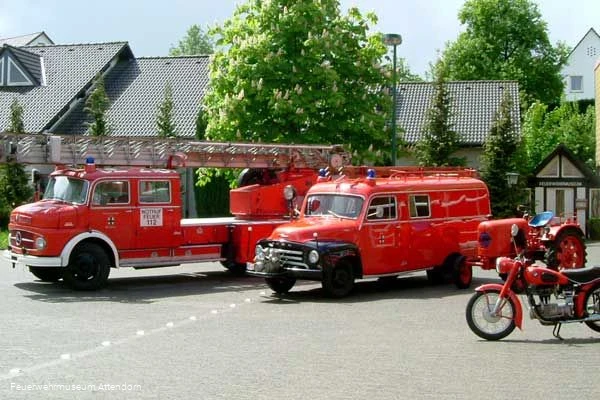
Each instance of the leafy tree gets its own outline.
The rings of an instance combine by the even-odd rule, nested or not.
[[[185,37],[179,41],[178,47],[171,47],[169,51],[169,56],[198,55],[212,54],[214,51],[214,43],[210,36],[198,25],[194,24],[188,30]]]
[[[427,166],[448,166],[465,165],[465,160],[453,157],[452,154],[458,150],[460,146],[458,133],[454,131],[450,120],[451,114],[451,100],[447,84],[445,67],[443,61],[439,60],[436,66],[434,87],[435,91],[431,107],[428,111],[422,137],[415,147],[415,155],[420,165]]]
[[[466,27],[455,42],[448,43],[443,53],[443,57],[448,67],[448,78],[452,80],[517,80],[523,92],[524,104],[531,104],[535,99],[547,104],[559,102],[564,86],[560,72],[567,60],[569,50],[563,42],[553,47],[548,38],[547,24],[543,20],[537,5],[530,0],[467,0],[459,13],[459,21]]]
[[[165,86],[164,95],[164,99],[158,107],[158,113],[156,122],[158,131],[158,137],[165,138],[172,138],[177,137],[176,130],[176,125],[173,120],[173,111],[174,105],[171,85],[168,82]]]
[[[351,143],[359,155],[364,154],[370,146],[389,149],[390,136],[386,131],[387,113],[391,108],[391,99],[388,91],[381,91],[382,87],[389,87],[390,75],[383,73],[379,63],[386,51],[381,35],[368,35],[369,24],[376,24],[376,16],[371,13],[364,16],[355,8],[350,9],[347,15],[341,15],[338,0],[273,0],[268,2],[254,1],[238,6],[232,18],[213,31],[220,36],[221,50],[216,52],[210,68],[211,86],[205,100],[208,123],[206,134],[207,139],[291,143]]]
[[[95,87],[86,100],[84,109],[92,118],[93,122],[88,123],[88,132],[93,136],[106,136],[109,132],[109,128],[106,116],[106,112],[109,106],[109,100],[105,90],[103,76],[99,75],[95,79]]]
[[[10,119],[9,132],[16,133],[25,133],[24,123],[23,118],[23,108],[19,101],[15,98],[11,104],[10,109]]]
[[[579,160],[585,163],[593,170],[596,166],[595,153],[595,114],[594,107],[590,105],[584,112],[580,112],[577,103],[565,102],[550,112],[547,105],[539,103],[534,103],[525,114],[522,129],[523,138],[528,157],[528,171],[533,171],[540,162],[561,143],[567,146]]]
[[[203,106],[200,106],[197,113],[195,124],[195,137],[199,140],[205,140],[205,136],[207,124],[207,121],[205,109]]]
[[[489,187],[493,216],[502,217],[513,215],[520,198],[517,194],[523,187],[524,180],[518,183],[517,187],[509,187],[506,173],[519,173],[523,171],[522,167],[523,153],[520,149],[520,140],[511,115],[513,105],[509,95],[506,92],[496,114],[488,136],[485,141],[481,161],[482,178]]]
[[[0,166],[0,221],[7,221],[6,217],[14,207],[25,202],[31,197],[33,193],[32,189],[29,185],[28,177],[23,166],[15,161],[10,161]],[[8,128],[9,132],[20,134],[25,133],[23,118],[23,108],[16,98],[10,106],[10,115],[9,119],[10,123]]]

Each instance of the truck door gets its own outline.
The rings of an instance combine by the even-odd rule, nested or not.
[[[440,254],[445,255],[446,249],[443,248],[443,238],[437,237],[432,223],[431,202],[429,194],[424,193],[422,194],[408,194],[408,214],[409,221],[406,225],[408,240],[406,244],[409,252],[409,263],[412,269],[420,269],[435,265]]]
[[[139,206],[135,214],[135,219],[137,230],[137,248],[142,249],[161,248],[165,248],[178,246],[181,240],[181,233],[178,228],[180,223],[181,211],[178,200],[174,198],[175,194],[170,179],[139,180],[138,191],[138,200]]]
[[[89,225],[90,229],[102,232],[108,236],[119,250],[132,249],[135,245],[135,229],[133,223],[134,206],[131,196],[131,186],[129,181],[125,180],[104,180],[96,183],[92,190],[92,199],[90,208]]]
[[[405,250],[399,241],[400,230],[397,200],[395,195],[391,194],[378,195],[370,199],[367,209],[361,240],[363,242],[360,247],[364,274],[369,275],[385,274],[390,273],[399,272],[406,256]]]

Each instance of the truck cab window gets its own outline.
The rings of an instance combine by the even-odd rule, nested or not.
[[[128,204],[130,200],[129,181],[102,181],[96,185],[93,196],[93,205],[99,205]]]
[[[140,192],[140,203],[171,203],[170,182],[168,181],[140,181],[139,194]]]
[[[396,219],[397,213],[396,199],[395,196],[382,196],[380,197],[376,197],[372,199],[368,209],[367,216],[367,220],[383,220]]]
[[[430,204],[428,195],[409,195],[410,214],[411,218],[424,218],[430,216]]]

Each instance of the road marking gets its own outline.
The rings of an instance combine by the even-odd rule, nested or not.
[[[126,344],[134,339],[137,339],[174,328],[187,325],[198,320],[198,316],[189,316],[186,320],[176,323],[172,321],[167,322],[164,326],[149,330],[137,330],[134,336],[127,337],[113,341],[107,340],[103,341],[99,346],[74,353],[64,353],[57,359],[23,368],[16,367],[9,370],[9,372],[0,376],[0,381],[6,380],[27,374],[31,374],[35,372],[89,356],[98,353],[107,349],[107,348]],[[225,313],[233,310],[237,308],[237,303],[230,303],[228,307],[220,310],[216,309],[212,309],[209,314],[205,315],[204,318],[208,318],[212,315],[216,315],[220,313]],[[245,298],[244,303],[250,303],[253,301],[249,298]],[[260,295],[264,295],[264,290]]]

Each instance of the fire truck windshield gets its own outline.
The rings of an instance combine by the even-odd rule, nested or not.
[[[316,194],[308,197],[305,210],[304,215],[308,217],[313,216],[333,216],[341,218],[347,218],[354,219],[358,218],[362,208],[363,203],[363,199],[357,196],[333,194]]]
[[[43,199],[48,200],[58,200],[72,203],[81,204],[85,203],[87,195],[89,183],[87,181],[64,176],[57,176],[50,179],[46,188]]]

